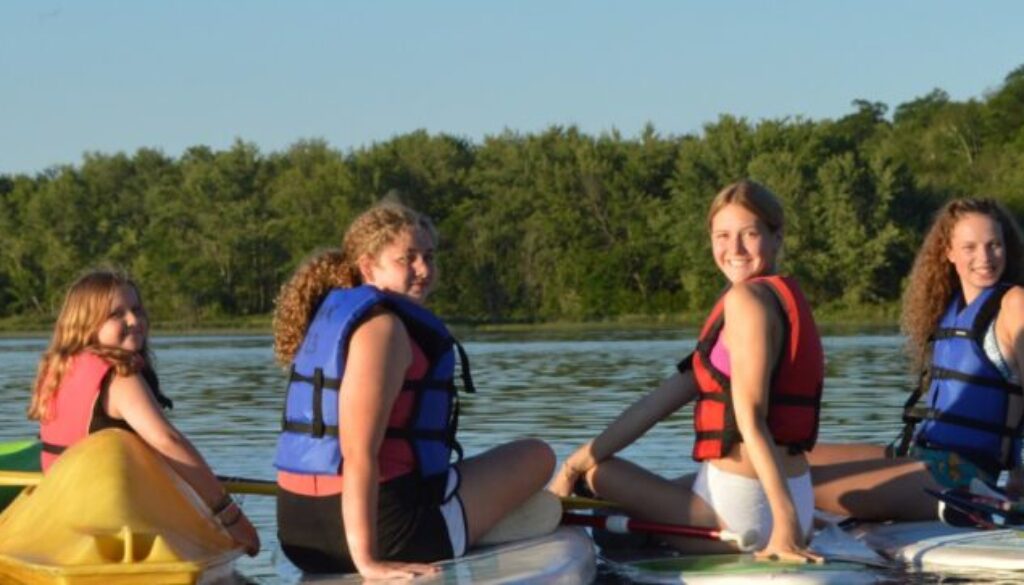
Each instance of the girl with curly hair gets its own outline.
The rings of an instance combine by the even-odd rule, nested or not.
[[[970,488],[976,478],[994,487],[1002,470],[1010,472],[1006,491],[1017,496],[1024,492],[1024,472],[1021,465],[1021,434],[1024,417],[1021,376],[1024,359],[1024,250],[1020,228],[1002,205],[993,199],[968,198],[951,200],[938,212],[914,263],[903,302],[902,325],[912,363],[920,373],[920,385],[908,401],[903,415],[907,424],[898,438],[889,447],[865,444],[821,444],[810,453],[817,506],[825,510],[871,520],[924,520],[937,518],[937,502],[923,495],[925,489]]]
[[[346,232],[341,249],[324,251],[301,266],[281,290],[274,318],[275,350],[278,361],[290,368],[284,418],[276,456],[279,490],[277,511],[279,538],[286,556],[303,571],[313,573],[358,572],[366,578],[403,578],[436,571],[430,562],[460,556],[470,546],[481,541],[506,515],[542,490],[554,466],[554,453],[543,441],[528,439],[515,441],[463,460],[455,435],[459,412],[454,380],[459,361],[466,390],[471,390],[466,357],[441,321],[423,305],[439,279],[435,259],[436,234],[429,219],[396,202],[384,202],[357,216]],[[549,494],[535,497],[550,504],[546,525],[533,528],[536,533],[554,528],[561,508]],[[453,451],[460,460],[451,464]]]

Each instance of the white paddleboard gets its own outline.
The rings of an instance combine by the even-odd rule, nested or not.
[[[572,527],[561,527],[550,534],[522,541],[472,550],[462,558],[438,563],[440,573],[402,582],[420,584],[498,584],[515,583],[530,584],[585,585],[592,582],[596,573],[595,554],[592,541],[583,529]],[[320,585],[345,585],[364,583],[358,574],[326,576],[301,575],[298,569],[288,563],[289,569],[278,566],[278,570],[292,582],[313,583]]]
[[[855,585],[879,582],[881,577],[859,564],[840,562],[831,562],[824,564],[793,564],[756,560],[750,554],[729,554],[725,555],[687,555],[676,557],[614,564],[617,573],[636,583],[682,583],[694,585],[712,585],[764,583],[772,583],[792,585]]]
[[[609,562],[616,572],[633,582],[646,583],[680,583],[703,585],[769,583],[796,585],[853,585],[879,582],[888,578],[883,572],[875,570],[879,565],[886,567],[888,563],[874,552],[833,525],[828,525],[816,533],[810,547],[830,561],[824,564],[798,564],[756,560],[751,554],[703,555],[683,555],[667,552],[660,558]],[[851,558],[858,562],[848,562]]]
[[[857,525],[848,529],[849,533],[869,546],[884,555],[918,569],[971,569],[1005,571],[1024,571],[1024,532],[1007,529],[986,531],[968,528],[959,528],[947,526],[937,521],[928,522],[872,523]]]

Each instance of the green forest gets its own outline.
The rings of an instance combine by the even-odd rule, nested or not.
[[[724,285],[711,260],[705,222],[707,203],[722,186],[746,176],[765,184],[784,200],[787,216],[783,270],[798,277],[813,305],[829,310],[860,310],[895,305],[917,248],[934,211],[951,196],[996,196],[1020,217],[1024,214],[1024,65],[980,97],[958,102],[941,89],[894,107],[868,100],[854,100],[850,113],[836,120],[794,117],[753,122],[725,114],[695,134],[666,136],[650,125],[633,138],[614,132],[591,136],[575,127],[553,126],[536,134],[508,130],[476,142],[457,136],[416,131],[343,153],[321,140],[301,140],[282,152],[263,153],[255,144],[241,140],[225,151],[194,145],[175,159],[151,148],[128,154],[87,153],[79,164],[54,166],[36,175],[0,174],[0,319],[52,319],[69,282],[86,268],[104,265],[123,267],[138,281],[153,319],[193,324],[266,318],[281,284],[302,260],[319,248],[338,246],[347,223],[358,213],[389,192],[433,218],[440,231],[441,284],[432,302],[441,315],[462,323],[518,323],[663,318],[707,308]]]

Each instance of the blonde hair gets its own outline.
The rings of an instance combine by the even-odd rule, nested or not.
[[[769,190],[761,184],[750,180],[742,180],[724,187],[712,200],[707,216],[707,226],[710,231],[714,216],[724,207],[734,203],[743,207],[758,217],[769,229],[773,234],[777,234],[784,228],[784,215],[783,208],[777,197]]]
[[[290,363],[298,349],[319,304],[331,289],[356,287],[364,283],[357,263],[364,257],[375,257],[401,234],[408,230],[423,229],[436,242],[436,232],[429,218],[395,201],[384,201],[365,211],[352,222],[344,236],[341,249],[324,250],[307,260],[282,287],[276,300],[273,321],[275,357],[282,366]]]
[[[123,272],[111,269],[97,269],[85,273],[70,286],[55,325],[53,336],[38,365],[28,417],[37,420],[46,420],[50,414],[50,409],[62,379],[73,357],[83,351],[91,351],[112,364],[117,374],[123,376],[135,373],[144,368],[151,368],[151,358],[148,346],[148,337],[144,342],[142,350],[137,353],[100,345],[97,336],[100,327],[109,316],[114,295],[123,288],[132,289],[141,302],[141,294],[136,284]]]
[[[997,200],[986,198],[962,198],[950,201],[938,211],[914,262],[902,303],[901,327],[907,338],[907,349],[914,367],[919,370],[926,366],[928,342],[941,317],[955,294],[959,292],[960,284],[955,268],[948,260],[947,256],[951,243],[952,233],[957,223],[968,214],[979,214],[987,216],[1001,227],[1005,254],[1005,268],[1000,278],[1002,282],[1021,284],[1024,252],[1024,243],[1019,226],[1006,209]]]

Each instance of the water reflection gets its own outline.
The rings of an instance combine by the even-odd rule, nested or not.
[[[694,332],[676,330],[544,332],[533,334],[481,333],[464,336],[479,393],[463,398],[460,439],[469,454],[520,436],[533,435],[550,442],[561,459],[674,369],[676,363],[694,345]],[[283,398],[284,372],[274,364],[269,336],[178,336],[153,339],[158,371],[166,393],[176,401],[172,418],[193,440],[219,474],[264,478],[273,477],[271,465]],[[826,337],[828,366],[821,436],[827,440],[845,441],[890,439],[900,426],[900,410],[912,380],[901,354],[901,339],[892,335]],[[24,415],[37,358],[45,346],[45,339],[0,339],[0,397],[7,406],[0,410],[0,439],[24,438],[37,432]],[[690,408],[654,428],[623,455],[670,476],[696,469],[689,455],[692,443]],[[247,495],[243,505],[261,532],[265,550],[256,558],[240,561],[239,570],[255,583],[278,583],[273,499]]]

